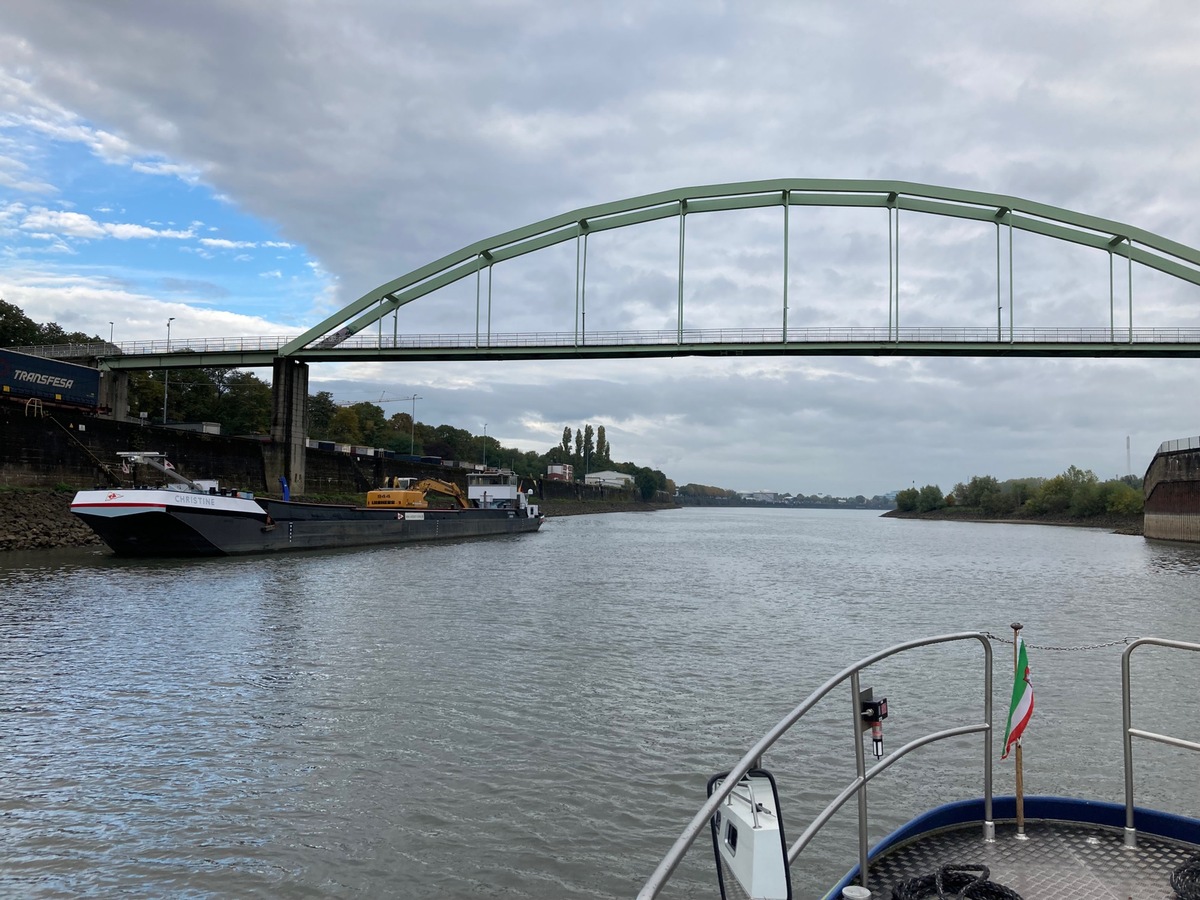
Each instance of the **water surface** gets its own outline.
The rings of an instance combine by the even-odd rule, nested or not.
[[[197,561],[126,562],[92,550],[0,556],[0,893],[21,896],[329,896],[586,898],[633,895],[702,801],[706,776],[729,766],[768,728],[834,671],[869,653],[908,638],[979,628],[1007,638],[1011,621],[1025,623],[1038,706],[1025,749],[1027,790],[1121,800],[1119,647],[1059,651],[1151,634],[1200,641],[1200,549],[1083,529],[883,519],[868,511],[686,510],[551,519],[537,535],[383,549]],[[964,648],[880,667],[871,680],[893,707],[885,734],[890,747],[980,707],[979,652]],[[871,789],[873,831],[881,834],[933,802],[979,793],[979,740],[962,739],[920,752]],[[795,834],[854,772],[844,729],[829,738],[809,727],[782,742],[766,761],[781,780],[786,821]],[[1139,726],[1200,739],[1176,703],[1197,697],[1200,663],[1147,650],[1138,669]],[[1188,814],[1200,808],[1194,760],[1170,747],[1139,746],[1138,800]],[[802,859],[795,876],[801,896],[811,896],[855,862],[851,817],[843,814]],[[710,847],[696,848],[665,896],[714,896]],[[997,643],[997,703],[1007,708],[1009,648]],[[814,725],[843,722],[845,702],[814,716]],[[1011,792],[1011,763],[997,764],[998,792]]]

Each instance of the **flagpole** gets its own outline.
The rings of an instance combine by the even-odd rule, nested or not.
[[[1022,840],[1028,839],[1025,833],[1022,741],[1019,737],[1016,742],[1015,769],[1015,803],[1016,807],[1017,839]],[[1014,660],[1013,665],[1014,679],[1021,676],[1017,671],[1019,663],[1019,633],[1023,627],[1022,623],[1014,622],[1011,626],[1014,633],[1013,646]]]

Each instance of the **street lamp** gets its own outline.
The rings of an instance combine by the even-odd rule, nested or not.
[[[411,401],[412,405],[410,441],[410,456],[415,454],[415,402],[423,398],[415,394],[408,398],[403,398]]]
[[[163,417],[163,421],[164,427],[167,423],[168,398],[169,376],[169,369],[164,368],[164,394]],[[167,321],[167,352],[170,353],[170,333],[171,323],[175,317],[170,317]]]

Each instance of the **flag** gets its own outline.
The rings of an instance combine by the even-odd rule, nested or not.
[[[1017,637],[1017,662],[1014,674],[1014,682],[1011,703],[1004,741],[1003,759],[1008,757],[1011,747],[1020,740],[1032,714],[1034,706],[1033,690],[1029,680],[1029,668],[1025,645],[1022,639]]]

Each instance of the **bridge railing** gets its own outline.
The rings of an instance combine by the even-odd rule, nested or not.
[[[1157,453],[1159,454],[1184,450],[1200,449],[1200,437],[1191,437],[1165,441],[1158,448]]]
[[[1139,345],[1200,344],[1200,327],[1113,329],[1105,327],[1034,327],[1020,328],[968,327],[911,326],[902,328],[836,326],[783,329],[779,327],[664,330],[565,332],[509,332],[486,335],[438,333],[400,335],[359,333],[336,345],[338,349],[401,350],[588,346],[593,347],[647,346],[680,344],[915,344],[1134,344]],[[98,342],[12,348],[29,354],[52,358],[73,359],[131,355],[161,355],[185,352],[211,353],[274,352],[292,340],[292,336],[251,336],[227,338],[192,338],[118,343]]]

